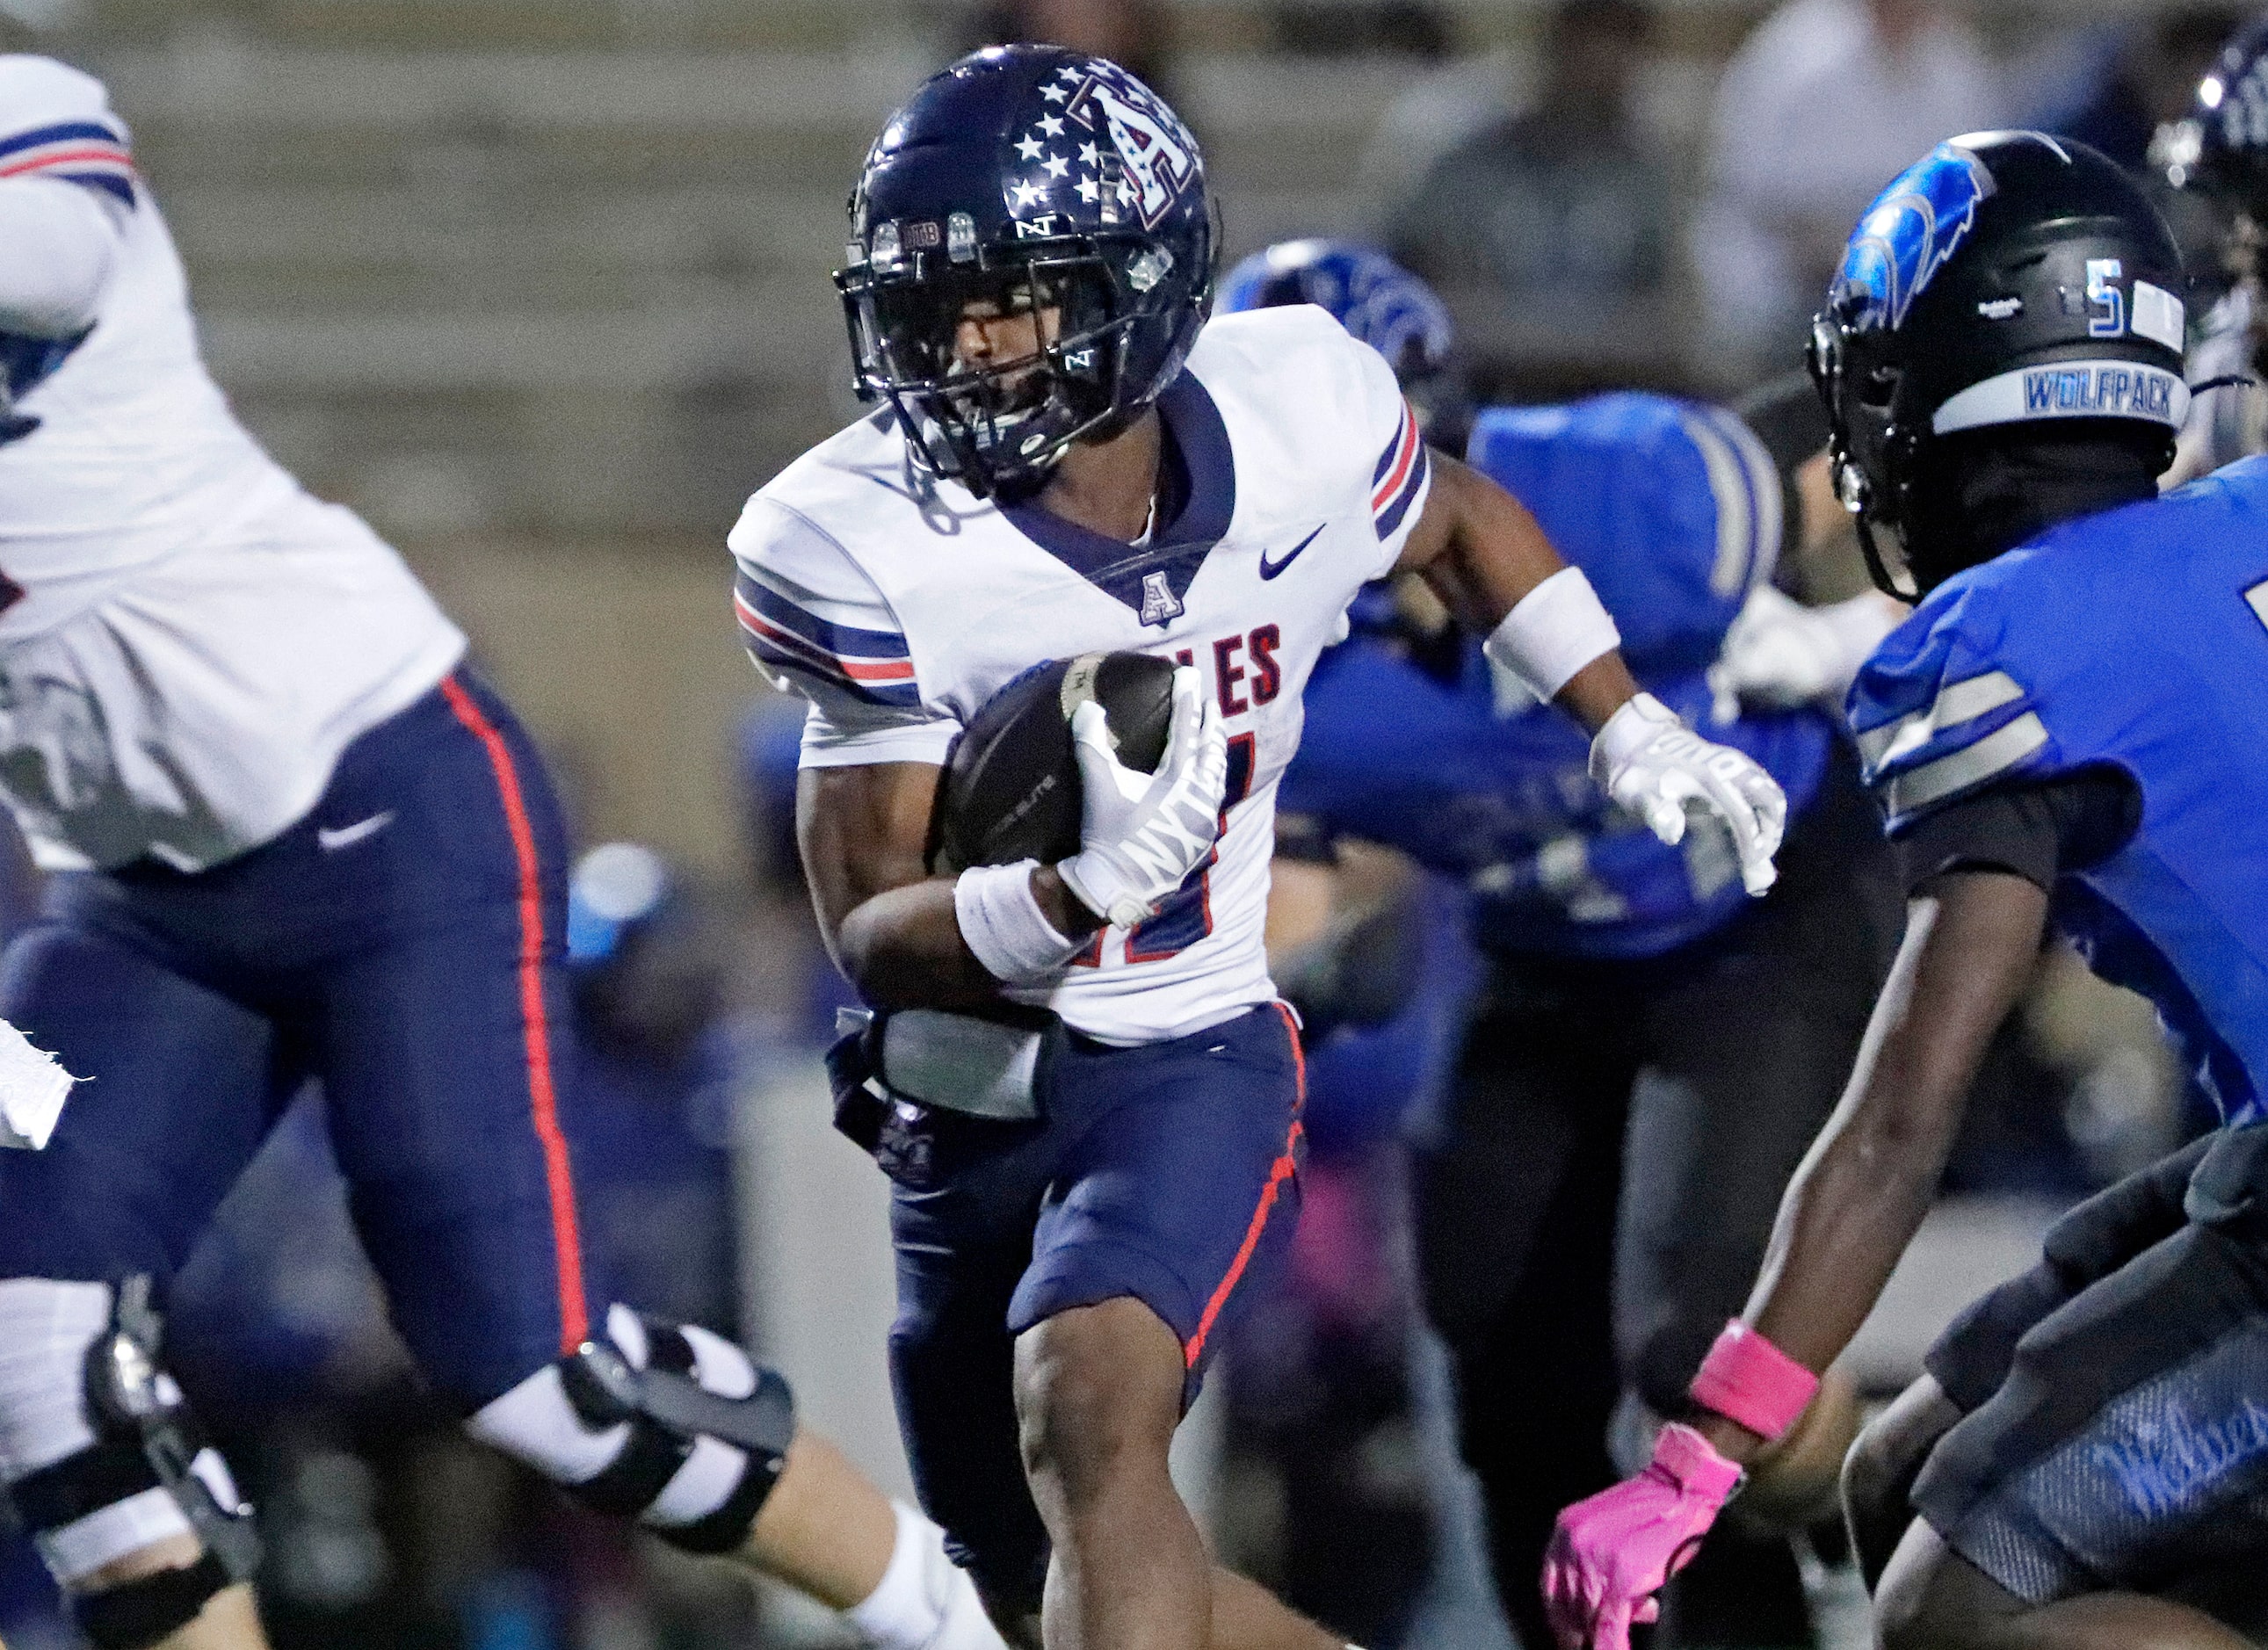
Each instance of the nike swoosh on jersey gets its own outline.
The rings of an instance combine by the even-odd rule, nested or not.
[[[1271,580],[1282,573],[1305,549],[1323,529],[1322,526],[1319,526],[1278,561],[1271,563],[1265,549],[1261,552],[1259,571],[1262,580]]]
[[[319,828],[317,833],[318,846],[325,852],[337,851],[372,836],[393,822],[397,815],[394,811],[388,810],[350,825],[338,829]]]

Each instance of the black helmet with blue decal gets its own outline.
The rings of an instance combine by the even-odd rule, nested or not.
[[[845,267],[835,277],[845,305],[859,394],[890,404],[920,465],[985,496],[1038,486],[1071,443],[1114,434],[1152,404],[1178,373],[1204,320],[1214,269],[1216,239],[1200,150],[1178,116],[1135,77],[1106,58],[1051,47],[1023,45],[985,48],[932,76],[887,123],[866,158],[850,203],[851,232]],[[970,362],[957,341],[974,305],[988,314],[1034,314],[1037,350],[1015,360]]]
[[[1837,487],[1857,519],[1871,571],[1881,587],[1910,600],[1918,592],[1896,585],[1874,535],[1878,527],[1899,533],[1913,565],[1914,485],[1933,447],[1967,432],[2084,420],[2142,433],[2162,446],[2162,471],[2190,401],[2183,378],[2186,277],[2176,243],[2160,213],[2125,172],[2088,145],[2030,131],[1973,133],[1942,144],[1892,182],[1861,217],[1811,335],[1808,365],[1829,413]]]

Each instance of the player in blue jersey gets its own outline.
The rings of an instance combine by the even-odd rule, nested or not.
[[[2225,1116],[2221,1131],[2077,1208],[2049,1233],[2040,1266],[1973,1304],[1930,1352],[1925,1378],[1860,1441],[1847,1485],[1887,1646],[2154,1646],[2229,1650],[2248,1642],[2206,1611],[2260,1605],[2268,1527],[2268,797],[2255,752],[2268,727],[2268,460],[2248,460],[2159,497],[2185,404],[2182,262],[2164,224],[2131,181],[2096,152],[2029,132],[1952,139],[1894,181],[1860,222],[1812,338],[1813,369],[1830,412],[1840,482],[1881,580],[1900,559],[1924,602],[1862,669],[1849,712],[1911,888],[1907,938],[1840,1108],[1787,1192],[1760,1282],[1696,1377],[1691,1425],[1668,1427],[1647,1471],[1565,1513],[1545,1581],[1563,1640],[1616,1646],[1771,1436],[1787,1425],[1866,1315],[1926,1210],[1981,1052],[2021,989],[2051,922],[2109,979],[2145,993]]]
[[[1799,378],[1751,414],[1781,439],[1775,453],[1733,412],[1652,394],[1609,394],[1566,407],[1489,408],[1472,419],[1467,460],[1523,501],[1614,614],[1633,669],[1659,698],[1774,773],[1791,801],[1780,880],[1763,902],[1744,899],[1726,842],[1708,829],[1667,847],[1585,783],[1583,742],[1451,632],[1432,635],[1381,587],[1357,607],[1357,635],[1324,658],[1310,687],[1303,745],[1285,781],[1284,807],[1304,828],[1285,849],[1308,854],[1343,836],[1384,843],[1469,889],[1469,922],[1489,971],[1464,1027],[1442,1125],[1420,1169],[1418,1248],[1430,1311],[1453,1351],[1463,1396],[1463,1451],[1484,1489],[1498,1589],[1528,1643],[1549,1642],[1533,1582],[1558,1507],[1616,1476],[1608,1439],[1640,1461],[1761,1259],[1778,1191],[1830,1109],[1896,939],[1896,888],[1846,742],[1811,693],[1841,687],[1897,608],[1872,596],[1839,617],[1804,615],[1771,585],[1782,541],[1801,538],[1793,472],[1826,446],[1815,398]],[[1424,284],[1365,247],[1303,240],[1258,254],[1226,278],[1221,306],[1315,301],[1400,365],[1413,402],[1457,416],[1446,315]],[[1783,1543],[1728,1554],[1717,1592],[1741,1595],[1744,1629],[1772,1621],[1807,1637],[1801,1594]],[[1847,1388],[1774,1476],[1782,1514],[1831,1504],[1834,1468],[1856,1425]],[[1768,630],[1855,623],[1855,644],[1816,654]],[[1727,693],[1726,643],[1738,621],[1746,635],[1735,672],[1762,706]]]

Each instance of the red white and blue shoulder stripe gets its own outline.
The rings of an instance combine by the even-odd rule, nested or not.
[[[107,123],[94,121],[71,121],[20,131],[0,137],[0,180],[26,175],[47,176],[77,184],[117,199],[132,208],[136,203],[136,176],[129,148],[122,133]]]
[[[832,622],[741,571],[735,580],[734,608],[746,642],[757,664],[767,672],[826,687],[880,706],[917,710],[922,702],[907,641],[902,634]]]
[[[1405,400],[1395,437],[1380,457],[1374,470],[1371,505],[1377,537],[1382,541],[1392,535],[1425,488],[1429,474],[1429,459],[1414,415]]]

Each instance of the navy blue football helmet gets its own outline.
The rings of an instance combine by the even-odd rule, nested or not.
[[[1152,402],[1179,372],[1204,320],[1214,273],[1216,236],[1200,149],[1174,111],[1132,75],[1105,58],[1051,47],[1019,45],[980,50],[930,78],[889,121],[868,154],[850,203],[851,238],[836,284],[844,299],[858,394],[889,403],[922,467],[982,495],[1028,493],[1072,442],[1114,434]],[[1004,363],[970,365],[955,342],[972,305],[981,315],[1040,315],[1038,352]]]
[[[1913,490],[1924,454],[1945,438],[2005,425],[2087,419],[2137,427],[2161,439],[2165,463],[2190,401],[2184,379],[2186,274],[2175,240],[2158,210],[2122,168],[2087,144],[2025,130],[1970,134],[1941,144],[1889,184],[1859,222],[1811,335],[1808,364],[1830,419],[1830,453],[1841,499],[1855,516],[1871,572],[1879,586],[1907,600],[1921,593],[1896,585],[1878,549],[1874,528],[1898,532],[1915,577]]]
[[[1239,262],[1223,279],[1214,308],[1221,313],[1308,303],[1328,311],[1353,336],[1378,350],[1393,368],[1432,445],[1461,453],[1471,422],[1471,409],[1453,366],[1454,328],[1448,309],[1428,284],[1381,252],[1359,243],[1326,238],[1311,238],[1277,244]]]

